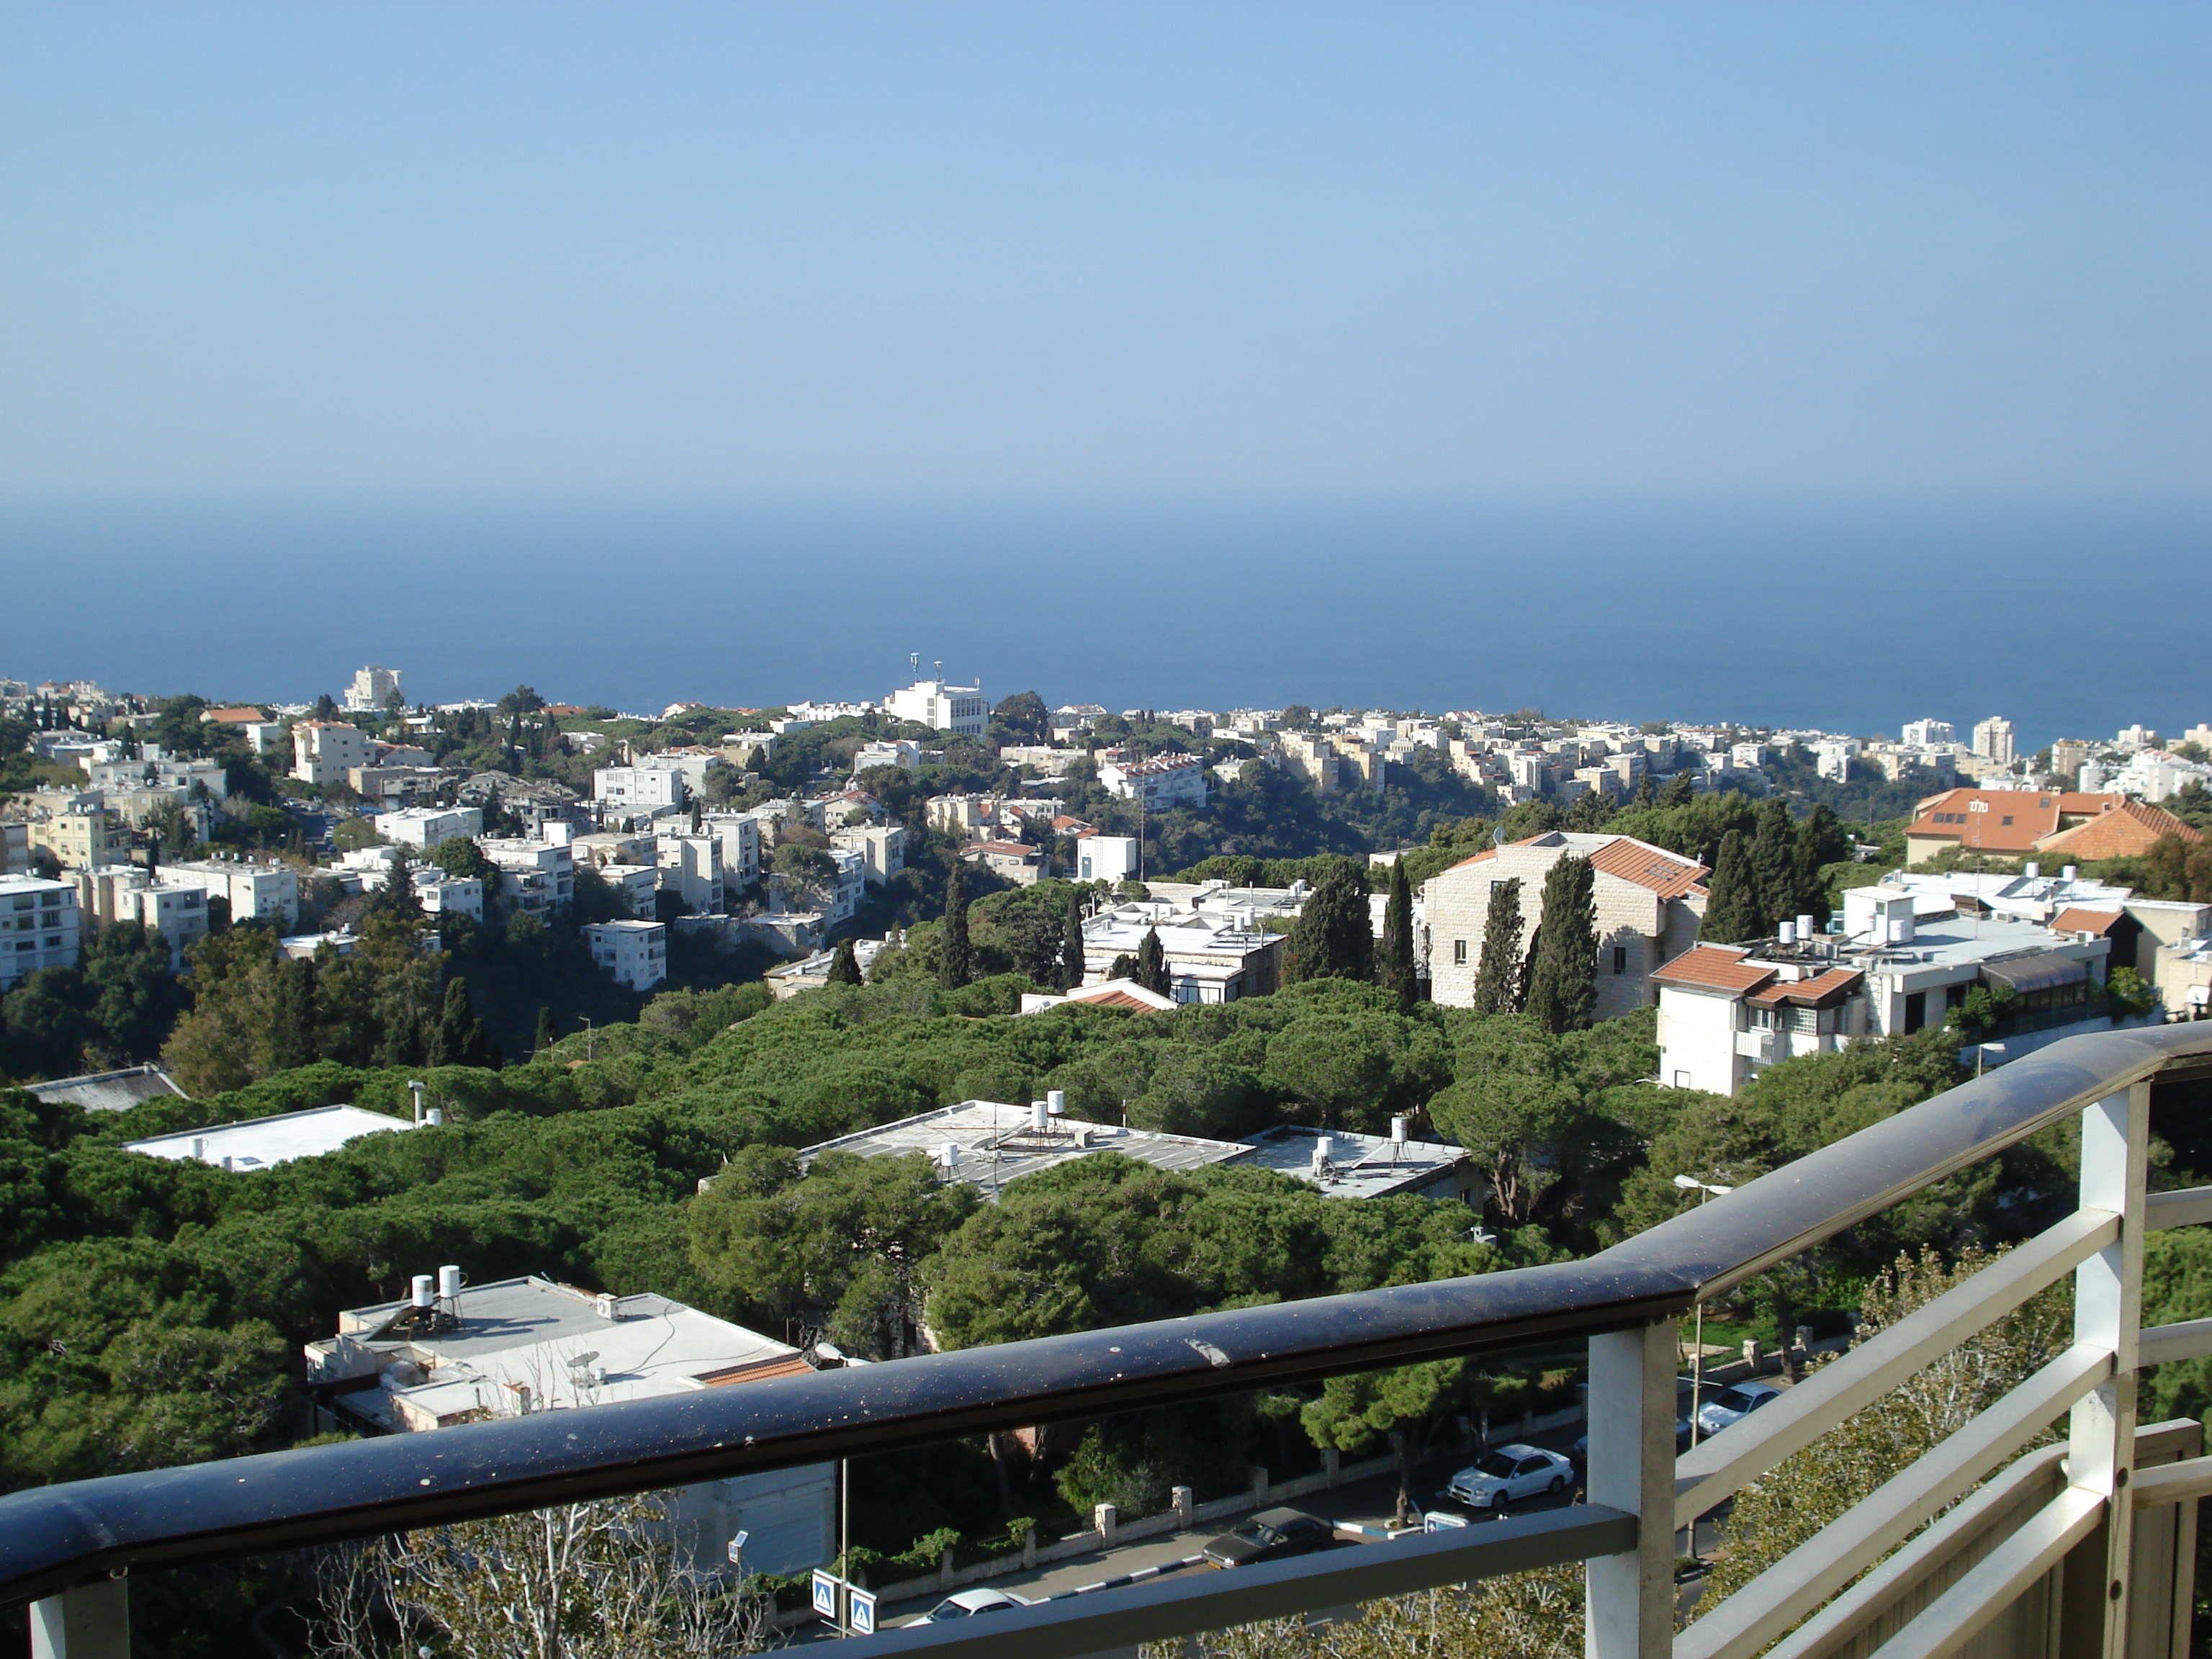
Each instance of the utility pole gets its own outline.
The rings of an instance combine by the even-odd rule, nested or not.
[[[1702,1333],[1703,1303],[1701,1298],[1695,1309],[1692,1364],[1692,1395],[1689,1416],[1692,1449],[1697,1444],[1699,1435],[1698,1411],[1701,1404],[1703,1357]],[[1677,1175],[1673,1181],[1677,1188],[1699,1191],[1698,1206],[1702,1207],[1709,1196],[1724,1195],[1734,1189],[1729,1186],[1708,1183],[1686,1175]]]

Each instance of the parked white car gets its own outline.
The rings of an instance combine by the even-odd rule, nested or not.
[[[1009,1610],[1035,1604],[1029,1599],[989,1589],[975,1589],[955,1593],[943,1600],[928,1613],[910,1622],[915,1625],[934,1624],[999,1611]]]
[[[1575,1481],[1575,1470],[1571,1460],[1562,1454],[1522,1443],[1510,1443],[1487,1451],[1474,1464],[1454,1474],[1447,1487],[1448,1495],[1473,1508],[1502,1509],[1516,1499],[1566,1491]]]
[[[1698,1411],[1698,1423],[1704,1434],[1717,1434],[1782,1395],[1781,1390],[1769,1384],[1750,1380],[1723,1389],[1705,1401]]]

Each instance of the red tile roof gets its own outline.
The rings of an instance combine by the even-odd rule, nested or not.
[[[2079,932],[2100,936],[2119,921],[2123,912],[2118,908],[2108,910],[2077,907],[2066,908],[2055,915],[2049,925],[2054,931],[2069,933]]]
[[[1454,871],[1466,868],[1476,864],[1496,858],[1498,854],[1498,848],[1492,848],[1449,867]]]
[[[1920,813],[1905,831],[1907,837],[1954,841],[1965,847],[2012,855],[2035,851],[2039,840],[2057,834],[2063,817],[2097,811],[2096,803],[2121,798],[2069,794],[2057,791],[1989,791],[1959,787],[1923,801]]]
[[[2075,862],[2091,862],[2118,857],[2141,855],[2166,835],[2173,835],[2191,844],[2203,841],[2203,834],[2161,808],[2124,799],[2113,809],[2075,827],[2048,836],[2038,843],[2036,851],[2064,855]]]
[[[1817,1006],[1838,1001],[1863,980],[1861,971],[1833,967],[1809,980],[1792,981],[1779,981],[1761,989],[1746,1000],[1758,1006],[1776,1006],[1785,1003],[1805,1006]]]
[[[1670,961],[1650,976],[1655,982],[1741,993],[1756,989],[1774,976],[1775,970],[1767,965],[1743,961],[1749,947],[1699,945]]]
[[[1590,856],[1593,868],[1647,887],[1662,899],[1678,898],[1694,890],[1709,869],[1695,861],[1625,836],[1617,837]]]

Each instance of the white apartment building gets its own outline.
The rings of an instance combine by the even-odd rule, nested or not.
[[[683,768],[671,764],[598,769],[594,773],[594,794],[603,805],[622,812],[681,808],[689,801],[689,787]]]
[[[526,909],[547,907],[566,913],[573,902],[574,854],[568,843],[517,838],[483,838],[478,843],[480,849],[502,872],[501,894],[518,899]],[[537,884],[520,879],[534,876]]]
[[[1115,883],[1136,878],[1139,866],[1139,844],[1136,837],[1107,836],[1087,831],[1078,837],[1073,845],[1074,878],[1080,880],[1103,880]]]
[[[964,686],[948,684],[940,678],[923,681],[890,693],[884,701],[884,710],[896,719],[942,731],[981,737],[986,729],[988,710],[979,684]]]
[[[2001,716],[1993,716],[1978,723],[1972,728],[1972,752],[1984,757],[2000,769],[2011,768],[2016,758],[2016,733],[2012,721]]]
[[[666,928],[660,922],[639,920],[624,920],[585,926],[580,931],[596,963],[625,988],[641,992],[649,990],[666,978]]]
[[[1955,729],[1952,722],[1931,719],[1905,722],[1901,730],[1900,742],[1908,748],[1926,748],[1937,744],[1949,744],[1955,741]]]
[[[416,869],[410,873],[417,898],[426,915],[456,915],[477,921],[483,921],[484,908],[484,883],[479,878],[447,877],[434,866]]]
[[[704,834],[665,834],[654,838],[659,889],[677,894],[688,915],[719,914],[724,900],[724,878],[720,838]]]
[[[172,790],[187,797],[197,786],[213,799],[224,799],[228,793],[226,769],[220,763],[204,758],[185,759],[154,758],[93,763],[86,768],[92,788],[103,792],[151,788]]]
[[[725,887],[732,896],[754,884],[760,879],[763,816],[759,812],[708,813],[702,816],[702,833],[714,836],[721,842]],[[775,815],[770,812],[765,818],[772,836]]]
[[[306,720],[296,723],[292,729],[295,760],[291,775],[296,780],[323,786],[345,783],[350,769],[372,764],[374,746],[366,732],[345,722]]]
[[[342,705],[349,712],[382,712],[392,696],[403,696],[401,672],[374,665],[359,668],[343,694]]]
[[[182,971],[185,950],[210,932],[206,891],[198,885],[159,879],[151,879],[125,895],[128,906],[127,920],[133,920],[149,931],[159,933],[168,949],[172,972]]]
[[[483,832],[483,811],[476,807],[410,807],[379,815],[374,826],[387,840],[426,852],[448,841],[475,838]]]
[[[854,755],[851,775],[856,777],[871,769],[890,767],[909,771],[918,769],[921,763],[921,750],[917,744],[906,740],[886,740],[869,743],[861,746]],[[1002,759],[1006,751],[1001,750]]]
[[[32,972],[40,969],[73,967],[78,963],[82,943],[82,918],[75,884],[26,875],[0,875],[0,992],[13,988]]]
[[[859,856],[863,863],[866,882],[880,886],[905,867],[907,833],[903,826],[866,824],[840,827],[828,832],[834,848]]]
[[[867,879],[867,863],[860,853],[843,848],[832,848],[828,854],[837,866],[832,899],[823,915],[825,926],[833,926],[853,918],[864,897]]]
[[[211,860],[182,862],[164,866],[163,874],[171,883],[197,884],[210,896],[226,899],[233,923],[255,920],[270,922],[282,933],[295,930],[298,924],[298,875],[293,868],[279,864]]]
[[[1136,761],[1108,761],[1098,767],[1099,784],[1122,799],[1141,799],[1147,811],[1163,810],[1180,804],[1202,807],[1208,793],[1203,762],[1197,757],[1184,755],[1163,755]]]
[[[650,921],[657,918],[657,898],[661,872],[655,865],[611,863],[598,867],[597,872],[615,891],[617,899],[629,917]]]
[[[400,1301],[340,1312],[335,1337],[306,1345],[307,1376],[333,1418],[370,1433],[434,1432],[526,1412],[573,1412],[635,1399],[676,1399],[809,1371],[807,1358],[787,1345],[653,1294],[598,1294],[534,1277],[469,1283],[453,1266],[418,1279],[419,1294]],[[837,1550],[836,1465],[820,1463],[701,1482],[675,1489],[663,1534],[683,1569],[730,1577],[741,1571],[799,1575],[829,1561]],[[741,1570],[726,1559],[730,1540],[744,1537]]]

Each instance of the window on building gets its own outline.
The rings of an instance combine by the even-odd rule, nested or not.
[[[1462,939],[1455,940],[1453,944],[1453,959],[1455,965],[1465,965],[1468,961],[1468,941]]]
[[[1626,947],[1613,947],[1612,952],[1613,975],[1624,975],[1627,970],[1628,952]]]

